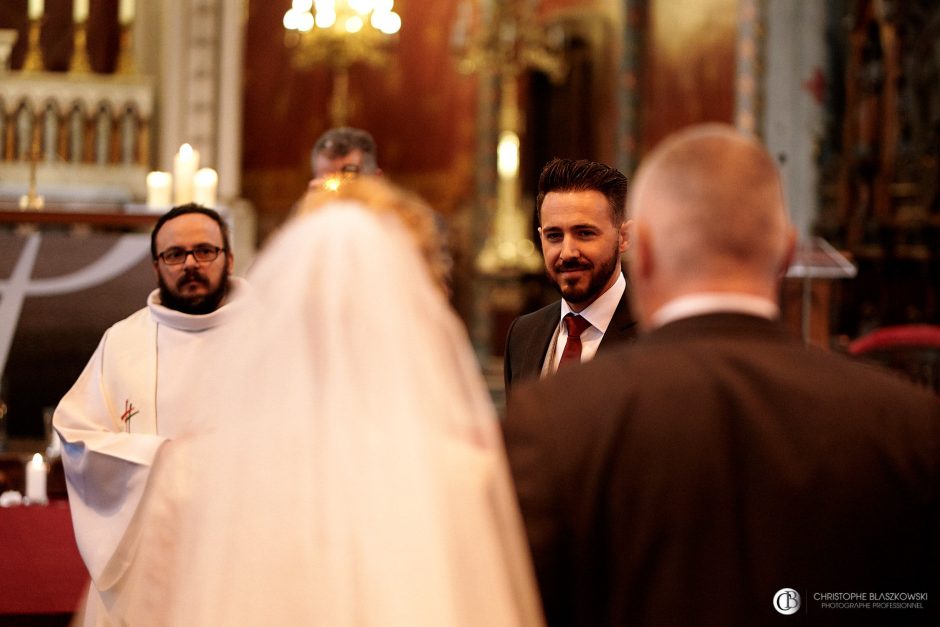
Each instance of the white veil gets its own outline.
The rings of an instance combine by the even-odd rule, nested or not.
[[[227,328],[230,338],[224,351],[190,367],[203,374],[194,378],[194,411],[206,422],[204,435],[170,442],[150,495],[151,541],[140,557],[148,570],[151,610],[169,625],[308,625],[459,626],[539,625],[542,620],[527,550],[494,413],[465,332],[432,278],[410,232],[395,213],[375,212],[356,202],[336,201],[291,222],[266,249],[248,276],[257,299],[240,322]],[[169,605],[155,595],[168,589]]]

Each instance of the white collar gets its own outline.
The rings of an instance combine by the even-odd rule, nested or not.
[[[575,312],[604,334],[621,300],[626,288],[626,282],[622,272],[618,272],[618,277],[614,284],[603,293],[593,302],[580,312]],[[572,311],[566,300],[562,299],[561,304],[561,320]]]
[[[189,314],[167,308],[160,303],[160,294],[159,289],[153,290],[148,297],[147,304],[152,316],[156,322],[178,330],[194,332],[201,331],[217,326],[230,319],[240,310],[249,290],[249,284],[243,278],[231,276],[229,280],[229,289],[220,306],[211,313],[199,315]]]
[[[653,329],[677,320],[694,316],[712,313],[723,312],[743,313],[773,320],[779,317],[780,312],[778,306],[772,301],[765,298],[749,294],[716,292],[701,292],[687,295],[671,300],[657,310],[651,317],[651,325]]]

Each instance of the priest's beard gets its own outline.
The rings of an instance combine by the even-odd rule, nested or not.
[[[228,288],[228,272],[223,272],[217,288],[205,294],[192,296],[184,296],[170,289],[162,275],[158,275],[158,285],[160,294],[161,304],[170,309],[193,315],[205,315],[216,310],[225,296]],[[189,273],[183,275],[178,282],[178,286],[194,279],[208,285],[208,279],[203,275],[196,273]]]

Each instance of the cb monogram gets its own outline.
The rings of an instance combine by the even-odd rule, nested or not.
[[[775,593],[773,602],[776,611],[784,615],[790,615],[795,613],[800,609],[801,603],[801,598],[798,592],[791,588],[784,588]]]

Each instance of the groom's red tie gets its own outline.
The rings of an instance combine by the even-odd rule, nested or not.
[[[559,369],[566,365],[580,363],[582,346],[580,335],[585,330],[592,325],[587,320],[580,316],[569,312],[564,318],[563,321],[567,329],[568,337],[558,367]]]

